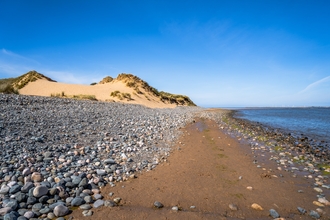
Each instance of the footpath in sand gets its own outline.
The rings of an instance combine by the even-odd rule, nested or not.
[[[317,199],[311,183],[302,177],[292,178],[288,172],[276,170],[276,164],[268,160],[267,155],[258,159],[261,168],[257,168],[256,164],[253,164],[254,156],[246,145],[220,131],[218,125],[213,121],[205,119],[196,119],[196,122],[189,125],[182,130],[183,134],[167,161],[151,171],[140,174],[137,179],[119,183],[114,187],[107,186],[101,190],[105,200],[112,200],[117,197],[121,198],[120,206],[110,207],[92,208],[93,215],[85,218],[79,208],[69,215],[75,219],[213,219],[272,219],[269,210],[274,209],[283,219],[312,219],[308,214],[312,210],[316,210],[317,206],[313,205],[313,201]],[[165,206],[160,209],[153,208],[153,204],[156,200],[160,202]],[[256,210],[250,207],[254,203],[259,204],[264,210]],[[308,211],[305,215],[300,214],[296,207],[302,207]],[[180,210],[176,211],[171,210],[173,206],[178,206]],[[329,219],[327,212],[320,218]],[[323,211],[328,212],[330,207],[325,207]],[[113,196],[108,195],[112,192]]]

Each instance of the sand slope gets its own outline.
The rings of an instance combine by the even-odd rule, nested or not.
[[[128,87],[121,81],[115,80],[109,83],[104,84],[88,85],[68,84],[64,83],[52,82],[45,79],[40,79],[33,82],[28,83],[26,86],[19,90],[20,94],[27,95],[47,96],[51,96],[51,94],[59,94],[63,92],[69,97],[75,95],[94,95],[97,100],[102,101],[113,101],[127,103],[136,104],[140,104],[148,107],[155,108],[173,108],[177,106],[174,104],[168,104],[161,102],[159,98],[152,95],[144,91],[144,94],[137,95],[132,88]],[[133,100],[128,101],[127,99],[121,100],[115,97],[111,97],[110,94],[115,91],[119,91],[122,93],[130,93]]]

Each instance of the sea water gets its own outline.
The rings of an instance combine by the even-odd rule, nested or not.
[[[330,108],[322,107],[311,107],[309,108],[256,108],[238,109],[234,116],[235,117],[250,120],[248,121],[258,122],[264,125],[272,127],[281,129],[294,135],[301,135],[320,141],[330,142]]]

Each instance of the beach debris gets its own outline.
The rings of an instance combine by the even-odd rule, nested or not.
[[[190,209],[195,209],[197,207],[195,206],[190,206]]]
[[[251,208],[253,208],[255,210],[261,210],[259,211],[264,210],[259,204],[255,203],[254,202],[251,206]]]
[[[248,186],[247,189],[249,190],[253,190],[253,187],[252,186]]]

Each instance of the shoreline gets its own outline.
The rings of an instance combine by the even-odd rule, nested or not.
[[[106,219],[113,216],[119,219],[134,218],[204,219],[271,219],[269,209],[273,209],[286,219],[311,219],[310,215],[324,219],[329,218],[329,178],[318,169],[315,157],[305,152],[299,156],[294,155],[296,149],[278,142],[274,145],[261,142],[257,133],[250,137],[240,131],[240,125],[233,122],[228,116],[230,110],[192,108],[160,109],[151,109],[136,105],[70,100],[51,98],[4,95],[0,95],[2,118],[0,122],[1,167],[0,176],[0,212],[2,216],[7,215],[54,218],[55,208],[60,207],[66,211],[65,218],[82,219]],[[166,206],[160,210],[153,207],[154,201],[161,201]],[[253,203],[257,203],[265,209],[259,212],[250,207]],[[83,213],[92,216],[83,218]]]
[[[313,202],[317,201],[316,193],[312,186],[314,181],[298,175],[294,177],[285,171],[277,169],[278,165],[267,158],[271,153],[261,149],[256,149],[251,154],[249,144],[224,133],[214,121],[207,119],[205,115],[200,118],[196,118],[194,123],[189,124],[182,130],[184,134],[180,138],[167,160],[154,170],[139,174],[136,179],[118,183],[116,187],[107,186],[101,191],[105,201],[111,201],[118,197],[122,199],[116,207],[104,207],[92,209],[93,215],[89,217],[84,217],[81,210],[75,210],[71,216],[75,219],[105,219],[109,216],[118,219],[222,219],[274,219],[269,210],[274,210],[283,219],[312,219],[311,215],[321,211]],[[329,219],[329,205],[322,209],[321,219]],[[153,201],[159,201],[165,206],[160,209],[153,208]],[[255,203],[259,204],[264,210],[255,210],[250,206]],[[307,210],[305,214],[300,213],[298,207]],[[258,164],[253,163],[256,158],[259,160]],[[180,211],[174,211],[173,207],[177,207]]]

